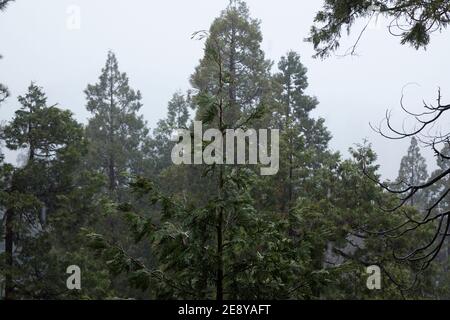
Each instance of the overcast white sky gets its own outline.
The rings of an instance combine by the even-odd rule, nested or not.
[[[18,104],[15,97],[24,93],[30,82],[35,81],[46,90],[50,103],[58,103],[63,107],[72,110],[80,121],[85,122],[89,115],[86,111],[83,91],[89,83],[95,83],[105,62],[107,52],[110,48],[117,53],[121,70],[128,73],[132,86],[142,91],[144,106],[142,112],[152,128],[160,118],[165,116],[167,102],[175,91],[189,89],[188,79],[202,55],[203,43],[189,39],[194,31],[208,29],[213,20],[227,4],[229,0],[167,0],[163,1],[137,0],[16,0],[0,18],[0,53],[5,57],[0,62],[0,82],[9,85],[12,96],[1,108],[0,120],[10,119]],[[347,149],[365,138],[369,140],[380,157],[381,171],[385,177],[394,178],[397,174],[400,159],[405,153],[409,142],[388,141],[380,137],[369,128],[369,121],[377,123],[383,118],[386,109],[394,109],[398,119],[403,120],[399,104],[402,88],[408,83],[417,82],[420,86],[409,86],[406,92],[412,110],[418,110],[423,99],[434,103],[437,93],[437,87],[441,87],[444,100],[450,102],[450,49],[449,32],[434,35],[430,46],[426,52],[400,46],[399,40],[388,36],[382,22],[368,29],[359,47],[359,57],[333,57],[324,61],[312,59],[312,46],[302,41],[308,34],[315,13],[320,7],[323,1],[297,0],[247,0],[252,16],[261,19],[264,38],[263,46],[268,58],[276,61],[290,49],[299,52],[309,70],[310,86],[307,93],[317,96],[321,103],[315,115],[324,117],[333,137],[331,147],[347,156]],[[81,30],[69,30],[66,25],[68,17],[67,10],[73,4],[81,9]],[[433,166],[433,157],[428,152],[429,165]]]

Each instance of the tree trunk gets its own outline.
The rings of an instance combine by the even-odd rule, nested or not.
[[[224,275],[223,264],[223,209],[222,204],[218,210],[217,233],[217,251],[218,255],[217,272],[217,284],[216,288],[217,290],[216,294],[216,298],[219,302],[223,300],[223,279]],[[223,181],[223,176],[221,171],[220,178],[222,184]]]
[[[5,247],[6,261],[7,270],[5,278],[5,300],[13,300],[13,294],[14,288],[12,274],[11,274],[13,266],[13,242],[14,236],[13,221],[14,213],[12,209],[8,209],[5,214]]]
[[[291,208],[293,195],[293,185],[292,187],[293,181],[293,143],[291,133],[289,130],[291,126],[291,78],[289,77],[287,92],[286,115],[286,126],[285,130],[286,130],[289,136],[289,145],[288,149],[289,155],[288,154],[289,159],[288,178],[287,202],[288,203],[287,208],[287,212],[289,212]]]
[[[223,225],[224,211],[222,202],[223,200],[224,176],[224,167],[220,166],[219,170],[218,191],[218,197],[220,202],[220,207],[218,208],[217,219],[217,273],[216,294],[216,298],[219,302],[223,300],[223,280],[224,276],[223,263]],[[222,136],[224,136],[223,119],[223,109],[221,104],[219,112],[219,124],[222,131]]]
[[[110,87],[109,116],[109,146],[108,150],[109,154],[108,172],[109,186],[110,191],[114,191],[116,188],[116,180],[115,167],[114,150],[113,152],[114,144],[114,108],[115,104],[114,95],[114,75],[111,71]]]
[[[116,183],[115,168],[114,158],[112,157],[110,157],[109,162],[108,174],[109,182],[109,187],[110,191],[114,191],[116,187]]]
[[[229,73],[230,81],[228,91],[229,101],[230,107],[227,113],[227,117],[226,121],[229,123],[234,123],[239,120],[239,114],[240,112],[238,104],[237,106],[236,79],[236,30],[234,21],[234,17],[231,22],[231,34],[230,41],[229,68]]]
[[[223,281],[224,277],[223,254],[223,222],[224,216],[223,199],[224,193],[223,191],[225,183],[224,182],[224,166],[219,166],[218,189],[218,197],[220,202],[220,206],[217,211],[217,231],[217,268],[216,291],[216,301],[223,301]],[[219,105],[219,127],[222,135],[223,141],[225,147],[225,138],[224,117],[223,101],[221,98]],[[222,91],[223,85],[223,71],[220,66],[219,83],[220,87],[220,91]]]

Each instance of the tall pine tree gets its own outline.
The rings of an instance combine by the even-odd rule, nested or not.
[[[53,106],[47,106],[47,99],[42,89],[34,84],[31,84],[26,94],[18,99],[22,106],[15,114],[14,119],[6,125],[1,136],[9,150],[27,151],[27,155],[24,164],[20,167],[15,168],[11,165],[3,177],[3,184],[2,196],[0,205],[4,212],[5,240],[5,299],[12,299],[16,293],[26,290],[24,284],[30,277],[26,272],[30,272],[29,265],[23,261],[29,261],[24,254],[27,250],[29,244],[35,244],[41,232],[45,231],[47,217],[57,210],[59,198],[74,189],[74,182],[75,168],[79,163],[83,150],[84,143],[82,126],[73,119],[71,111],[65,111]]]
[[[301,192],[302,182],[313,174],[328,153],[327,148],[331,137],[324,125],[324,119],[313,119],[310,114],[318,105],[317,99],[304,93],[308,86],[307,69],[301,62],[300,56],[291,50],[286,56],[282,57],[278,65],[279,72],[273,76],[274,99],[274,105],[272,119],[273,125],[281,130],[281,174],[286,180],[277,178],[278,184],[278,190],[284,190],[279,199],[282,211],[288,210]]]
[[[402,158],[401,162],[398,176],[396,181],[397,185],[396,188],[400,188],[405,189],[411,186],[417,186],[425,183],[428,178],[427,166],[425,158],[421,155],[420,148],[417,140],[414,136],[412,139],[406,155]],[[419,192],[412,197],[408,203],[412,206],[416,206],[419,208],[425,208],[427,201],[426,194],[423,192]]]
[[[189,121],[190,117],[189,111],[190,105],[190,93],[184,95],[180,92],[176,92],[172,97],[168,104],[167,118],[159,121],[156,128],[153,132],[152,147],[153,145],[153,162],[158,173],[172,164],[171,155],[172,150],[176,143],[171,140],[177,129],[189,129],[190,125]]]
[[[209,30],[209,36],[206,41],[205,48],[221,48],[221,59],[224,63],[221,67],[225,78],[224,85],[224,103],[229,106],[224,121],[225,125],[234,125],[239,121],[243,122],[249,115],[256,114],[264,105],[269,88],[269,80],[271,62],[265,59],[265,55],[261,48],[262,37],[259,21],[250,17],[249,9],[244,1],[232,0],[229,5],[213,23]],[[200,63],[191,79],[192,87],[204,94],[214,95],[219,89],[219,79],[217,79],[218,66],[210,58],[207,53]],[[202,113],[201,109],[197,111]]]
[[[126,178],[121,174],[139,174],[141,169],[139,165],[142,157],[142,149],[148,137],[148,130],[142,116],[137,114],[142,106],[140,92],[132,89],[129,85],[129,80],[126,74],[119,71],[118,62],[114,53],[109,52],[105,66],[97,84],[88,86],[85,92],[87,100],[87,109],[93,116],[89,121],[87,128],[87,136],[89,143],[89,166],[107,177],[109,191],[114,193],[120,188],[126,185]]]

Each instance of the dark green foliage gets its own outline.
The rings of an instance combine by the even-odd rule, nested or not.
[[[290,51],[286,56],[281,58],[278,66],[279,72],[273,76],[272,85],[274,93],[273,98],[274,105],[271,117],[270,125],[281,130],[281,138],[280,173],[273,178],[274,194],[282,190],[278,198],[280,211],[284,211],[289,209],[295,199],[306,192],[305,183],[323,165],[326,158],[332,157],[328,150],[328,146],[331,136],[324,125],[324,120],[311,118],[310,113],[318,106],[317,98],[306,95],[304,91],[308,87],[307,70],[300,61],[300,57],[297,53]]]
[[[238,2],[230,5],[214,23],[206,37],[205,55],[193,78],[195,91],[192,98],[197,120],[203,121],[204,126],[221,129],[266,126],[282,129],[281,170],[275,177],[260,177],[251,167],[227,166],[172,166],[168,160],[170,150],[169,135],[176,127],[187,128],[187,101],[177,94],[170,103],[168,119],[159,123],[156,141],[161,142],[158,154],[167,157],[158,160],[164,168],[156,178],[137,177],[131,186],[136,199],[118,206],[130,228],[129,236],[137,243],[149,243],[154,259],[147,262],[125,249],[120,242],[109,241],[108,236],[93,232],[88,235],[92,246],[105,259],[114,277],[127,274],[131,286],[147,291],[151,290],[157,299],[263,299],[378,298],[429,297],[436,293],[429,289],[433,273],[420,274],[420,266],[401,263],[394,259],[392,253],[403,254],[417,245],[416,236],[422,245],[430,234],[428,230],[420,230],[417,234],[395,240],[376,236],[375,232],[392,228],[401,222],[401,215],[386,215],[379,204],[391,204],[396,201],[384,192],[382,188],[363,174],[363,168],[377,177],[376,154],[366,145],[352,151],[353,160],[342,160],[327,149],[330,136],[322,120],[311,118],[310,113],[318,104],[317,100],[303,93],[308,86],[306,72],[297,53],[291,52],[279,62],[279,73],[269,77],[258,72],[261,60],[243,73],[230,76],[233,42],[221,41],[225,37],[241,33],[240,44],[244,47],[258,32],[257,25],[251,23],[244,6]],[[259,83],[271,90],[249,105],[239,103],[239,95],[246,96],[248,92],[238,90],[236,84],[246,79],[246,73],[255,73],[262,79]],[[384,272],[383,283],[384,291],[374,292],[367,289],[365,267],[372,264],[380,265]],[[271,109],[262,107],[263,101],[272,101]],[[411,288],[405,288],[414,283],[416,273],[421,281]],[[253,32],[245,32],[251,24]],[[247,107],[258,113],[248,112]],[[409,214],[416,214],[412,208]]]
[[[411,45],[417,49],[426,47],[430,41],[430,34],[438,30],[446,29],[449,23],[450,5],[448,1],[436,0],[429,1],[411,0],[380,0],[376,1],[366,0],[345,1],[343,0],[325,0],[322,11],[318,12],[315,18],[315,24],[311,29],[310,37],[306,40],[313,43],[316,53],[316,57],[324,58],[328,56],[339,48],[341,37],[344,32],[350,33],[357,21],[367,19],[380,12],[383,15],[392,20],[391,25],[390,32],[401,37],[401,43]],[[349,53],[354,53],[355,47],[351,47]]]
[[[93,114],[86,129],[87,137],[90,145],[89,150],[88,166],[98,172],[105,174],[109,182],[109,190],[113,192],[125,185],[127,180],[125,174],[137,174],[141,173],[142,150],[147,142],[148,130],[142,116],[137,115],[142,106],[140,92],[130,88],[127,74],[119,72],[117,59],[113,53],[109,52],[106,64],[97,84],[88,86],[85,92],[87,100],[87,110]]]
[[[399,171],[399,175],[393,188],[401,190],[405,189],[411,186],[416,186],[424,184],[429,179],[425,158],[421,154],[417,139],[413,137],[411,140],[411,144],[409,148],[406,156],[402,158]],[[409,204],[412,206],[416,205],[420,208],[424,208],[427,203],[427,194],[424,192],[420,192],[410,198]]]
[[[7,149],[25,153],[21,165],[6,164],[0,156],[0,213],[4,221],[0,234],[5,240],[5,252],[0,253],[0,280],[5,286],[6,299],[252,299],[422,299],[449,297],[448,274],[449,243],[445,242],[435,264],[403,258],[430,242],[440,224],[435,219],[421,228],[415,228],[419,209],[437,201],[448,188],[448,181],[443,179],[426,194],[416,194],[412,202],[398,210],[387,210],[397,205],[398,200],[376,183],[380,178],[377,156],[367,143],[350,150],[351,158],[345,159],[328,148],[331,137],[323,119],[313,117],[312,113],[319,105],[318,99],[307,94],[308,84],[307,70],[297,53],[290,51],[278,62],[278,71],[273,71],[261,48],[262,38],[259,21],[252,18],[244,1],[233,0],[206,31],[196,33],[195,37],[205,40],[204,54],[191,79],[192,88],[185,94],[178,92],[169,100],[167,117],[159,122],[151,137],[145,121],[139,114],[142,106],[140,93],[130,87],[127,75],[120,72],[115,55],[110,51],[97,84],[86,88],[87,110],[93,114],[86,128],[76,122],[70,112],[48,104],[43,90],[33,83],[19,101],[21,106],[2,130],[0,138]],[[224,138],[226,129],[272,128],[280,130],[280,170],[276,176],[261,176],[258,165],[173,165],[170,155],[176,142],[172,138],[177,129],[188,129],[194,135],[189,108],[195,111],[195,119],[203,122],[203,129],[217,128]],[[325,9],[315,19],[323,28],[313,28],[311,39],[319,56],[325,57],[338,47],[341,29],[352,26],[358,18],[371,16],[370,1],[326,1]],[[403,41],[419,47],[428,44],[429,31],[422,29],[431,21],[442,20],[442,16],[431,16],[431,10],[447,8],[444,1],[379,1],[384,15],[398,14],[399,19],[413,8],[425,19],[405,31]],[[397,185],[401,187],[422,183],[427,179],[426,166],[415,139],[402,162]],[[76,265],[82,269],[82,290],[70,291],[66,289],[66,267]],[[382,269],[382,290],[368,290],[366,268],[373,264]],[[449,151],[447,146],[442,152],[434,177],[448,169],[444,160]],[[448,196],[439,201],[439,210],[449,210]],[[0,101],[7,96],[4,87],[0,85]]]
[[[244,121],[248,115],[263,107],[267,98],[269,73],[271,66],[271,62],[265,59],[264,53],[261,49],[262,35],[260,29],[260,22],[250,17],[249,10],[244,1],[233,1],[211,25],[205,45],[205,55],[191,78],[192,87],[201,93],[196,99],[204,99],[210,96],[216,96],[220,80],[217,75],[222,72],[223,78],[223,99],[228,109],[224,119],[226,125],[231,126],[239,121]],[[206,110],[199,109],[198,113],[204,115],[210,115],[204,120],[208,120],[215,115],[208,112],[208,103],[201,101],[197,105],[202,105]],[[216,62],[219,57],[222,62],[220,69]]]
[[[171,140],[173,135],[179,129],[189,129],[189,124],[190,120],[189,113],[189,109],[191,105],[189,92],[186,96],[179,92],[176,92],[168,104],[167,118],[159,121],[157,127],[153,132],[153,138],[151,142],[152,149],[151,151],[150,159],[158,174],[172,164],[171,157],[172,148],[175,146],[175,142]]]
[[[1,136],[10,150],[26,150],[27,156],[22,166],[18,167],[7,165],[2,167],[2,184],[0,208],[5,214],[5,227],[6,251],[2,255],[2,269],[6,278],[11,280],[6,282],[6,298],[51,299],[77,297],[73,293],[68,291],[65,284],[67,266],[77,264],[88,267],[86,275],[87,279],[91,278],[94,284],[83,292],[82,296],[105,297],[108,289],[108,279],[101,276],[102,269],[90,258],[90,253],[83,250],[83,239],[78,236],[81,227],[93,222],[89,212],[97,208],[98,212],[102,212],[100,200],[94,197],[101,185],[93,176],[79,171],[82,158],[86,153],[83,127],[72,118],[72,114],[55,106],[47,106],[47,99],[42,89],[32,83],[26,95],[18,97],[22,107],[17,111],[13,120],[5,126]],[[15,250],[8,249],[8,242]]]
[[[29,150],[28,161],[53,161],[70,156],[74,149],[78,149],[83,142],[81,126],[72,119],[72,115],[70,111],[63,111],[54,106],[48,107],[45,95],[40,88],[33,84],[29,87],[27,95],[18,98],[22,106],[20,110],[16,111],[16,115],[13,121],[3,129],[3,136],[7,147],[12,150],[15,150],[27,148]]]

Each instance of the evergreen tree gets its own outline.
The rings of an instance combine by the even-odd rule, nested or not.
[[[431,40],[432,33],[446,29],[449,24],[450,5],[448,1],[434,0],[425,2],[404,0],[392,1],[387,0],[373,1],[353,1],[325,0],[323,9],[316,14],[315,24],[311,29],[311,35],[307,40],[313,43],[316,52],[315,56],[323,58],[328,56],[339,48],[343,29],[350,32],[357,22],[363,19],[370,19],[380,14],[392,20],[388,29],[392,35],[401,37],[401,44],[408,44],[418,49],[427,47]],[[426,247],[418,247],[409,254],[406,262],[422,261],[426,270],[437,256],[447,238],[448,223],[448,214],[439,211],[440,207],[445,207],[448,190],[442,188],[450,173],[450,168],[442,172],[431,180],[421,183],[417,183],[421,178],[416,175],[425,175],[420,159],[418,165],[410,163],[413,167],[407,168],[405,164],[401,179],[406,181],[396,181],[399,185],[394,186],[390,183],[382,184],[385,190],[400,197],[400,204],[393,207],[399,211],[406,205],[414,205],[424,210],[423,215],[419,220],[410,219],[407,223],[414,224],[420,221],[417,227],[429,230],[430,226],[434,228],[435,233]],[[416,114],[415,119],[418,125],[411,130],[401,129],[396,129],[389,116],[387,116],[387,132],[379,127],[378,132],[388,139],[407,139],[421,135],[423,144],[430,147],[441,161],[450,159],[438,150],[450,137],[448,132],[439,132],[429,135],[432,128],[439,127],[438,123],[448,109],[439,91],[436,106],[425,104],[423,113]],[[353,54],[366,29],[363,28],[355,42],[346,53]],[[435,202],[427,203],[426,197],[428,192],[434,193],[431,198]],[[408,179],[415,180],[414,185],[409,184]],[[436,193],[440,188],[442,192],[439,196]],[[405,110],[409,117],[413,114]],[[430,219],[432,215],[436,215],[436,219]],[[406,185],[411,187],[401,188]],[[435,221],[439,220],[438,226]]]
[[[251,115],[257,115],[266,102],[269,86],[268,80],[270,74],[271,62],[265,59],[264,53],[261,49],[262,36],[259,21],[251,18],[248,7],[243,0],[232,0],[230,4],[212,24],[209,30],[209,35],[206,41],[205,48],[221,48],[220,53],[223,64],[220,68],[224,75],[224,103],[229,107],[224,120],[226,125],[230,126],[240,121],[241,125]],[[203,94],[214,95],[219,89],[219,80],[217,76],[219,67],[213,61],[209,55],[218,53],[212,50],[206,53],[191,78],[192,87]],[[199,108],[198,114],[205,112]]]
[[[141,173],[142,150],[147,140],[148,130],[142,117],[138,113],[142,106],[140,92],[130,88],[127,75],[119,71],[117,59],[113,52],[109,52],[105,66],[97,84],[88,86],[85,92],[87,99],[87,110],[93,114],[87,127],[87,135],[89,142],[89,158],[88,165],[97,171],[105,174],[108,180],[109,190],[113,192],[126,185],[126,180],[122,173],[135,174]]]
[[[402,158],[399,171],[398,177],[396,181],[396,188],[405,189],[412,186],[417,186],[422,184],[426,182],[428,178],[427,166],[425,158],[421,155],[420,150],[417,139],[413,137],[410,145],[407,152],[407,155]],[[420,192],[410,198],[409,204],[413,206],[417,206],[419,208],[424,208],[427,203],[426,193]]]
[[[189,129],[190,125],[189,123],[190,93],[186,96],[180,92],[176,92],[168,104],[167,118],[159,121],[156,128],[153,132],[153,137],[152,141],[153,149],[153,163],[156,165],[158,173],[172,164],[171,155],[172,150],[176,143],[171,140],[177,129]]]
[[[162,209],[157,220],[128,205],[122,207],[131,222],[136,239],[151,238],[159,266],[159,272],[131,257],[118,246],[113,246],[103,237],[97,234],[91,234],[94,247],[99,248],[108,258],[114,258],[115,271],[129,271],[135,284],[147,287],[155,281],[158,285],[159,297],[196,298],[213,298],[220,300],[227,298],[251,298],[274,297],[277,292],[287,297],[287,289],[281,285],[281,270],[299,271],[300,266],[288,260],[283,237],[275,231],[282,226],[282,221],[269,223],[270,216],[256,211],[251,187],[256,175],[250,170],[234,166],[206,165],[192,170],[200,175],[190,181],[189,197],[180,199],[176,194],[168,197],[146,179],[138,179],[134,185],[135,193],[151,198],[151,203],[159,204]],[[248,10],[243,2],[233,2],[214,23],[206,41],[205,55],[192,79],[194,87],[198,91],[194,98],[194,103],[197,110],[196,118],[207,127],[220,129],[223,140],[226,128],[243,128],[241,124],[252,125],[258,115],[254,112],[260,108],[261,99],[257,89],[268,82],[268,64],[260,48],[261,38],[258,23],[249,18]],[[286,256],[282,259],[275,248],[279,248]],[[258,282],[269,277],[268,284]],[[197,190],[191,191],[193,186],[202,186]],[[200,197],[194,197],[195,193],[201,193]]]
[[[306,179],[314,173],[327,154],[328,143],[331,138],[329,133],[324,126],[324,119],[315,120],[309,114],[318,106],[317,98],[306,95],[305,91],[308,86],[307,70],[300,61],[300,56],[296,53],[291,51],[286,56],[281,58],[278,66],[279,72],[273,78],[275,108],[272,117],[274,126],[280,128],[282,133],[281,138],[282,149],[281,160],[281,175],[287,180],[276,178],[275,184],[283,184],[285,190],[280,200],[282,211],[288,210],[299,195]],[[282,186],[277,186],[279,191]]]
[[[1,207],[4,212],[5,230],[5,298],[10,299],[20,292],[26,289],[27,271],[31,272],[27,263],[27,253],[40,255],[33,250],[29,251],[29,244],[35,245],[38,237],[45,230],[47,217],[57,210],[59,199],[73,188],[74,169],[78,163],[83,152],[84,141],[82,128],[72,117],[71,112],[62,110],[54,106],[47,106],[47,99],[41,88],[35,85],[31,84],[26,94],[18,99],[22,106],[16,113],[14,119],[3,129],[2,138],[10,150],[27,150],[27,157],[23,166],[15,168],[10,166],[3,177],[4,185],[2,190]]]
[[[115,276],[127,273],[132,286],[146,290],[154,287],[154,297],[168,299],[318,299],[329,295],[356,298],[369,296],[369,291],[351,290],[355,284],[354,270],[362,274],[364,265],[374,256],[381,256],[390,263],[392,259],[381,242],[370,242],[370,248],[377,247],[373,253],[363,249],[350,252],[340,249],[352,242],[351,234],[367,226],[393,227],[398,220],[381,219],[375,203],[384,197],[382,190],[374,183],[367,180],[362,172],[364,162],[372,166],[373,154],[364,149],[353,153],[356,161],[342,161],[338,154],[330,154],[327,145],[330,137],[321,120],[314,120],[309,114],[317,105],[316,99],[304,94],[307,87],[306,70],[295,53],[290,53],[280,63],[280,72],[273,78],[263,66],[269,66],[260,53],[259,41],[254,40],[259,31],[242,2],[234,1],[214,23],[206,37],[205,54],[192,79],[195,92],[192,102],[196,111],[196,119],[203,122],[205,128],[219,128],[223,138],[226,129],[255,127],[263,125],[283,129],[283,143],[281,152],[284,162],[279,176],[268,178],[259,176],[248,166],[221,165],[215,164],[192,166],[168,166],[157,182],[139,176],[132,184],[133,194],[137,196],[133,203],[124,203],[119,208],[130,224],[133,238],[139,243],[149,241],[155,258],[151,263],[146,263],[118,242],[110,241],[107,236],[94,232],[89,234],[92,247],[100,252]],[[181,111],[176,118],[170,110],[168,120],[159,123],[156,141],[167,141],[176,119],[185,119]],[[294,189],[287,214],[280,215],[278,206],[265,205],[277,194],[277,202],[287,201],[289,197],[284,188],[290,185]],[[327,251],[330,247],[345,262],[332,269],[327,264]],[[251,100],[252,83],[246,81],[252,73],[262,89],[257,100]],[[175,110],[185,110],[183,99],[174,98],[169,106]],[[239,72],[233,73],[234,48],[240,53]],[[399,268],[402,280],[412,275],[411,268]],[[402,295],[390,284],[389,296],[397,298]],[[270,114],[264,106],[268,101],[275,102]],[[240,62],[250,60],[256,63],[243,68]],[[284,174],[288,175],[292,167],[292,180],[288,184]],[[244,49],[251,42],[253,50],[239,49],[238,43]],[[155,209],[149,210],[142,203],[155,205]],[[406,249],[408,244],[401,243],[394,246]],[[234,42],[233,38],[240,34],[239,42]],[[209,146],[204,142],[203,151]]]
[[[291,51],[281,58],[275,75],[261,48],[262,37],[259,21],[252,18],[245,2],[232,0],[207,32],[196,33],[205,40],[204,55],[191,78],[192,91],[175,93],[169,102],[167,117],[159,122],[151,139],[140,111],[142,106],[140,93],[130,87],[127,75],[120,72],[115,55],[110,51],[98,82],[85,90],[88,111],[93,114],[85,131],[71,113],[49,105],[44,91],[33,83],[19,100],[21,107],[1,132],[1,142],[10,150],[26,153],[20,166],[8,165],[0,156],[0,215],[4,222],[0,229],[0,237],[5,239],[5,252],[0,252],[0,281],[6,285],[6,299],[106,299],[110,298],[213,299],[386,299],[447,297],[449,243],[430,241],[445,236],[440,225],[448,224],[449,198],[449,179],[445,174],[449,169],[450,149],[448,145],[438,153],[438,170],[431,177],[439,177],[427,199],[424,193],[416,192],[405,207],[385,213],[398,202],[376,182],[380,179],[376,155],[367,144],[350,150],[351,158],[346,160],[329,150],[330,135],[322,119],[311,116],[319,101],[306,93],[308,86],[307,70],[297,53]],[[193,131],[188,108],[194,109],[196,120],[203,122],[203,129],[216,128],[226,146],[226,129],[273,128],[281,130],[280,169],[277,176],[260,176],[257,166],[221,164],[224,154],[215,154],[215,161],[195,166],[174,165],[171,160],[174,130],[182,128]],[[372,12],[371,2],[328,0],[316,23],[327,22],[326,27],[313,29],[312,39],[320,56],[325,56],[337,48],[341,28]],[[398,0],[402,8],[390,7],[390,1],[378,1],[381,11],[396,18],[408,15],[413,28],[403,33],[404,41],[417,46],[425,46],[433,29],[424,28],[432,21],[445,28],[448,5],[442,1],[408,2]],[[416,139],[412,139],[408,154],[402,159],[397,189],[423,184],[429,176]],[[79,265],[83,272],[83,290],[69,292],[65,286],[68,265]],[[370,291],[366,285],[368,265],[381,266],[383,291]],[[436,254],[442,246],[439,263],[427,269],[430,263],[419,259]],[[220,136],[216,136],[209,142],[203,142],[202,151],[210,150]],[[416,210],[426,205],[432,208],[425,219]],[[0,85],[0,103],[8,96],[7,87]],[[1,11],[10,0],[0,0]],[[429,109],[437,111],[446,107],[440,105]],[[428,253],[418,248],[431,248]],[[416,278],[420,281],[410,288]]]
[[[436,203],[436,212],[443,213],[450,211],[450,196],[449,192],[450,178],[449,176],[445,176],[431,187],[429,191],[429,196],[427,208],[433,207]],[[449,265],[450,257],[450,239],[447,237],[439,256],[439,266],[441,267],[442,273],[436,281],[442,286],[449,282],[448,273],[450,269]],[[448,143],[446,143],[440,152],[440,156],[437,157],[436,163],[438,167],[431,175],[431,179],[433,179],[449,169],[450,167],[447,157],[450,157],[450,148]],[[444,297],[448,299],[448,295]]]
[[[323,200],[314,199],[313,203],[324,213],[323,224],[332,226],[327,237],[328,241],[324,262],[327,267],[327,271],[333,274],[334,281],[328,286],[320,288],[322,296],[331,298],[342,297],[349,299],[411,299],[435,297],[436,291],[433,284],[438,271],[431,267],[426,274],[421,272],[422,265],[420,261],[414,263],[403,261],[402,257],[415,250],[416,246],[425,246],[433,234],[433,227],[414,229],[412,233],[403,234],[406,230],[414,227],[413,223],[404,225],[405,215],[419,219],[420,215],[416,208],[406,207],[396,213],[387,212],[383,209],[393,206],[396,201],[395,197],[387,193],[373,180],[367,178],[366,174],[379,178],[379,166],[375,164],[377,157],[369,145],[365,144],[349,150],[353,158],[338,163],[336,170],[331,171],[332,177],[326,190],[321,190],[322,182],[316,190]],[[382,273],[382,290],[377,292],[368,290],[366,283],[367,277],[361,276],[367,272],[367,266],[379,266]],[[328,199],[324,200],[322,195],[328,193]],[[311,234],[318,234],[313,230]],[[329,171],[323,173],[329,175]]]
[[[430,199],[429,204],[432,205],[440,198],[444,195],[443,199],[438,202],[438,208],[440,212],[447,212],[450,208],[450,196],[445,194],[448,188],[450,181],[450,177],[446,176],[431,187],[430,194]],[[438,176],[449,169],[450,169],[450,164],[445,157],[450,157],[450,146],[446,143],[440,152],[441,156],[438,156],[436,160],[436,164],[439,168],[431,174],[431,178],[434,178]]]

